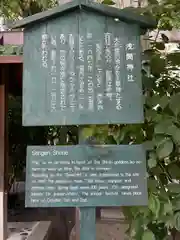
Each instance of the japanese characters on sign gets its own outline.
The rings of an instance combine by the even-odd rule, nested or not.
[[[117,110],[121,110],[122,108],[122,101],[121,103],[122,98],[121,93],[122,89],[121,74],[121,64],[120,66],[121,62],[121,48],[122,46],[120,42],[120,38],[118,37],[117,36],[114,40],[114,54],[115,70],[115,74],[116,90],[116,108]]]
[[[135,54],[134,52],[135,48],[135,44],[132,42],[128,42],[126,45],[126,61],[127,77],[127,81],[129,82],[133,82],[135,81],[134,70],[134,66]]]
[[[97,44],[96,42],[96,57],[95,55],[96,61],[96,80],[95,85],[97,93],[96,101],[97,105],[97,111],[102,111],[104,109],[104,105],[103,100],[104,102],[103,87],[103,70],[101,64],[103,52],[103,45],[101,41],[100,40]]]
[[[51,93],[51,112],[56,112],[57,104],[57,73],[56,60],[57,58],[56,51],[53,47],[52,49],[51,47],[51,82],[52,86]],[[56,37],[52,36],[51,37],[51,43],[52,47],[54,46],[55,47],[57,46]]]
[[[85,58],[84,54],[85,56],[84,49],[84,36],[79,35],[79,57],[78,55],[79,63],[79,70],[78,75],[79,83],[78,87],[79,91],[78,96],[78,107],[80,110],[84,110],[85,108],[84,102],[85,98],[85,75],[84,62]]]
[[[59,66],[60,64],[59,75],[60,87],[59,92],[60,100],[59,105],[60,109],[58,110],[62,111],[66,109],[67,103],[67,99],[66,89],[67,91],[66,82],[67,66],[67,62],[66,57],[67,59],[67,54],[65,50],[62,49],[62,47],[65,43],[66,42],[64,34],[60,34],[59,38],[60,44],[60,53]]]
[[[75,62],[75,42],[73,34],[69,34],[68,36],[69,54],[68,66],[67,66],[69,74],[69,82],[69,106],[72,112],[74,112],[77,106],[76,93],[76,83]]]
[[[136,56],[138,43],[138,38],[134,37],[131,41],[129,37],[120,35],[110,31],[104,32],[102,38],[98,37],[89,29],[77,34],[65,31],[51,34],[45,33],[41,34],[41,64],[42,68],[38,71],[44,71],[44,80],[41,82],[47,86],[40,89],[45,89],[43,93],[38,87],[33,94],[39,95],[43,98],[42,102],[46,104],[38,110],[38,102],[35,107],[31,106],[31,116],[34,114],[39,122],[33,124],[30,117],[26,116],[25,122],[31,121],[31,125],[45,125],[58,124],[62,125],[91,124],[120,123],[136,123],[143,122],[143,105],[140,73],[141,69],[137,69],[136,63],[141,60]],[[28,102],[24,98],[25,108]]]
[[[105,50],[105,55],[106,67],[105,71],[106,71],[105,77],[106,81],[106,94],[107,98],[111,101],[113,100],[113,92],[112,83],[113,79],[111,78],[113,78],[112,71],[112,53],[111,49],[112,41],[111,33],[106,33],[104,34]]]
[[[43,33],[41,37],[41,59],[42,65],[44,68],[48,68],[48,34],[44,33]]]
[[[91,33],[87,33],[87,55],[86,59],[87,63],[87,80],[88,92],[87,90],[88,98],[88,105],[87,107],[89,112],[94,112],[95,108],[94,95],[94,85],[93,74],[94,68],[93,70],[94,64],[94,59],[93,52],[92,47],[93,49],[92,40],[92,35]]]

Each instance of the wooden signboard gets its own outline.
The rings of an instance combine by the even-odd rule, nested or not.
[[[27,150],[26,186],[26,207],[67,207],[118,206],[147,205],[146,162],[145,154],[142,145],[131,145],[133,146],[123,145],[120,146],[116,145],[94,146],[76,145],[78,146],[29,146]]]
[[[27,26],[24,31],[24,62],[23,91],[23,126],[64,125],[106,124],[133,123],[139,123],[143,122],[143,105],[141,75],[141,58],[140,37],[143,24],[144,28],[148,25],[143,18],[139,20],[132,17],[133,13],[127,16],[120,10],[115,9],[98,4],[92,3],[90,5],[82,6],[78,9],[74,9],[69,13],[63,14],[63,11],[53,10],[55,12],[43,14],[28,20],[24,20],[19,26]]]
[[[48,11],[31,16],[16,23],[15,27],[24,29],[23,114],[23,126],[67,125],[110,124],[118,124],[139,123],[143,122],[143,104],[141,74],[141,58],[140,35],[148,29],[155,27],[155,23],[146,17],[137,15],[133,10],[121,10],[86,0],[76,0]],[[80,240],[95,240],[95,206],[130,206],[147,205],[146,159],[145,154],[141,145],[123,146],[112,145],[104,146],[91,146],[80,145],[76,146],[38,146],[28,147],[27,154],[26,187],[26,207],[80,207]]]

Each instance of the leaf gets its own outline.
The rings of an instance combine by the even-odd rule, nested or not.
[[[173,124],[170,128],[169,126],[167,133],[172,136],[173,139],[175,143],[180,144],[180,129],[174,125]]]
[[[180,167],[176,164],[169,164],[168,167],[168,171],[171,176],[175,179],[178,179],[179,181],[180,177]]]
[[[113,135],[111,135],[107,136],[107,138],[105,140],[105,144],[117,144],[116,140],[114,139]]]
[[[166,95],[165,95],[160,99],[159,104],[163,110],[168,104],[169,102],[169,97]]]
[[[147,230],[143,233],[142,240],[155,240],[155,237],[152,231],[148,230]]]
[[[88,128],[83,128],[82,135],[83,139],[85,139],[93,135],[94,129],[90,127],[86,127]]]
[[[150,170],[152,171],[152,172],[154,176],[158,176],[163,173],[163,169],[158,165]]]
[[[165,227],[169,229],[172,229],[174,226],[174,217],[171,213],[171,215],[169,215],[165,217],[164,216],[165,223]]]
[[[148,71],[144,68],[146,67],[142,67],[144,72],[144,74],[142,74],[142,79],[143,89],[147,91],[149,88],[149,90],[153,88],[155,83],[156,82],[151,80],[153,79],[147,76],[146,75]]]
[[[148,3],[151,4],[158,4],[158,1],[156,0],[148,0]]]
[[[177,143],[180,143],[180,129],[176,126],[173,124],[172,119],[168,119],[168,120],[163,121],[159,123],[155,126],[154,131],[156,134],[164,134],[172,136],[173,140]],[[163,138],[162,137],[162,135],[158,135],[161,136],[157,138]],[[157,135],[153,138],[156,139],[157,137]]]
[[[126,137],[127,134],[129,130],[128,126],[126,126],[122,128],[117,135],[116,139],[115,139],[118,144],[122,143]]]
[[[148,180],[147,178],[148,186],[148,187],[151,192],[155,192],[157,189],[157,188],[159,185],[158,181],[154,179],[149,178]]]
[[[154,121],[154,119],[156,119],[158,114],[157,113],[155,110],[150,109],[146,109],[145,116],[146,116],[146,120],[149,121],[147,122]]]
[[[154,107],[159,103],[160,99],[161,99],[159,95],[153,95],[152,97],[148,99],[148,104],[153,107]]]
[[[174,95],[171,97],[169,105],[171,110],[172,110],[175,116],[177,116],[179,114],[180,110],[180,103],[179,105],[180,101],[180,93],[179,93],[175,95]]]
[[[158,134],[153,137],[153,142],[154,146],[158,147],[162,142],[164,140],[165,136],[161,134]]]
[[[180,199],[178,198],[173,200],[172,199],[173,205],[173,210],[176,211],[180,211]]]
[[[154,132],[157,134],[167,134],[167,130],[173,125],[172,120],[168,119],[166,120],[164,120],[159,123],[156,125],[155,124]]]
[[[180,65],[180,53],[178,52],[174,52],[176,53],[171,53],[167,55],[167,60],[173,65]]]
[[[159,178],[163,185],[167,185],[168,183],[168,179],[165,173],[161,173],[159,176]]]
[[[180,184],[178,183],[171,183],[167,185],[167,189],[172,193],[180,193]]]
[[[168,213],[172,214],[173,212],[173,207],[171,202],[169,201],[170,202],[166,202],[164,205],[164,214],[168,214],[166,213],[170,214]]]
[[[160,75],[164,72],[165,68],[165,60],[161,58],[161,55],[156,55],[152,57],[150,63],[151,69],[151,73],[156,77],[160,77]]]
[[[165,44],[162,42],[157,42],[156,41],[155,46],[158,50],[164,50],[165,48]]]
[[[176,229],[176,230],[180,231],[180,212],[177,212],[174,216],[174,226]]]
[[[130,228],[130,235],[131,239],[141,239],[141,237],[144,231],[143,226],[144,219],[142,217],[138,216],[136,219],[136,220],[131,221]]]
[[[163,204],[168,201],[169,201],[169,196],[167,191],[163,188],[161,190],[160,188],[159,194],[159,198],[161,202],[161,204]]]
[[[146,206],[139,206],[138,208],[141,215],[143,215],[143,217],[146,218],[148,217],[148,219],[145,220],[145,218],[144,220],[144,224],[146,220],[148,223],[149,219],[149,217],[151,213],[150,212],[149,208]]]
[[[145,141],[143,144],[145,150],[148,151],[155,149],[154,148],[153,142],[151,141]]]
[[[157,154],[157,156],[161,159],[162,159],[168,156],[172,153],[173,149],[173,143],[171,139],[167,138],[166,140],[165,138],[163,142],[162,140],[162,142],[158,147],[156,150]]]
[[[14,9],[19,8],[19,2],[17,1],[11,1],[11,8]]]
[[[149,208],[156,217],[157,219],[160,209],[160,202],[157,196],[156,196],[152,194],[151,194],[149,198],[148,208],[149,206]]]
[[[148,165],[150,169],[154,167],[156,167],[157,163],[156,154],[152,152],[152,153],[149,154]]]
[[[144,53],[144,58],[149,60],[150,58],[156,54],[156,50],[152,48],[148,48],[147,50],[144,50],[143,55]]]
[[[102,1],[102,4],[111,5],[116,5],[114,4],[116,3],[111,0],[106,0]]]

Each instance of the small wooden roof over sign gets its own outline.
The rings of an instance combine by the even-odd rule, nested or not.
[[[94,12],[110,17],[116,18],[122,21],[139,24],[138,25],[143,29],[151,29],[156,27],[156,22],[152,20],[152,18],[147,17],[140,15],[133,10],[129,8],[125,9],[119,9],[109,6],[103,4],[95,3],[89,0],[74,0],[72,1],[54,8],[50,10],[39,13],[18,21],[13,25],[13,28],[23,28],[32,25],[37,24],[40,22],[48,20],[59,17],[60,16],[65,14],[65,13],[77,10],[82,10]]]

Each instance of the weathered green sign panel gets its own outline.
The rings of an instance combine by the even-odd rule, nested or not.
[[[129,146],[125,145],[117,146],[119,145],[93,146],[77,145],[79,146],[32,146],[28,147],[27,152],[26,183],[26,207],[66,207],[77,206],[81,207],[96,206],[116,206],[147,205],[147,200],[146,164],[145,153],[141,145],[133,145]]]
[[[143,122],[143,105],[141,79],[141,61],[140,38],[140,27],[136,24],[128,23],[121,21],[117,21],[113,18],[90,12],[80,11],[76,11],[66,15],[37,24],[25,29],[24,46],[24,67],[23,90],[23,123],[25,126],[30,125],[68,125],[120,123],[136,123]]]

